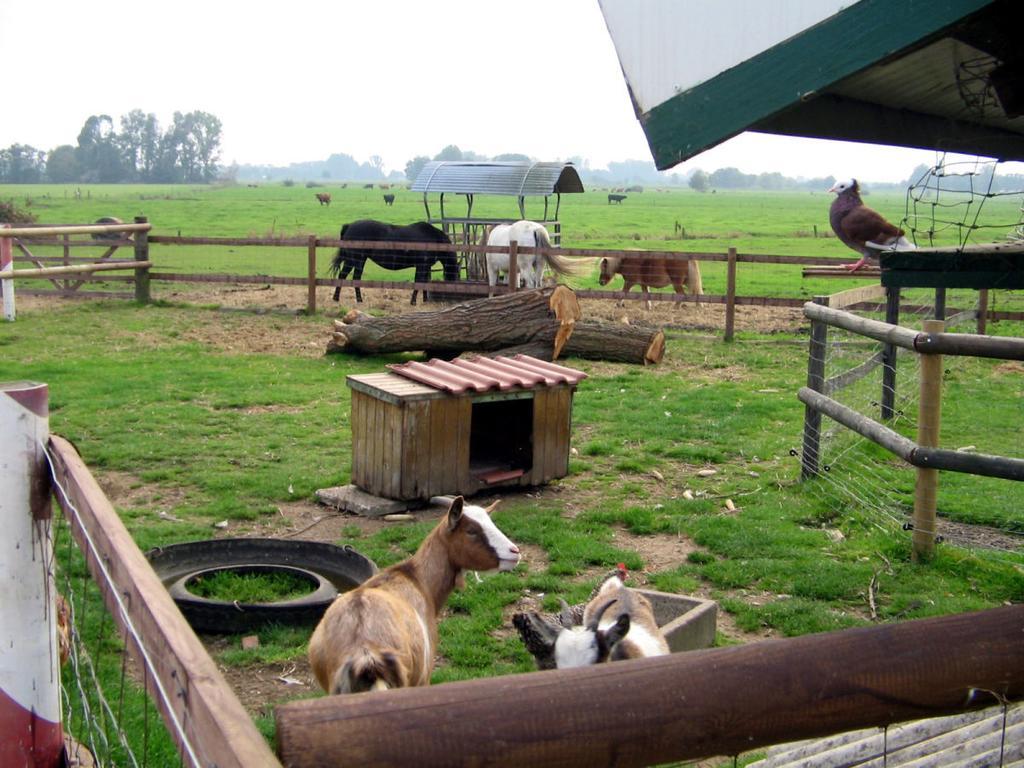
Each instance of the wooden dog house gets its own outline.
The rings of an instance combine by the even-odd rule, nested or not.
[[[452,362],[437,360],[390,365],[389,372],[347,376],[347,384],[352,390],[352,483],[367,493],[392,499],[427,500],[433,496],[450,494],[473,495],[487,488],[540,485],[567,474],[571,425],[572,396],[585,373],[523,355],[508,357],[460,359]]]

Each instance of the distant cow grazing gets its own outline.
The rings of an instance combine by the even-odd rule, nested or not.
[[[330,205],[331,201],[331,195],[328,193],[316,193],[316,198],[321,205]]]
[[[393,193],[383,194],[384,203],[389,206],[393,205],[395,199],[395,195]]]
[[[608,204],[614,203],[621,204],[621,202],[628,197],[624,194],[608,194]]]
[[[599,283],[603,286],[608,284],[616,274],[622,275],[624,282],[621,302],[633,285],[639,284],[645,299],[646,309],[651,310],[648,288],[660,288],[671,284],[677,294],[684,294],[684,286],[688,285],[692,295],[703,295],[702,282],[698,262],[693,259],[648,256],[641,253],[635,255],[611,256],[601,259]]]

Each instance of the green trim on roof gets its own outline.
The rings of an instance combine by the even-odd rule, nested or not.
[[[664,170],[744,131],[757,122],[813,96],[815,92],[903,50],[910,48],[990,4],[994,0],[863,0],[782,43],[653,108],[640,118],[657,167]]]

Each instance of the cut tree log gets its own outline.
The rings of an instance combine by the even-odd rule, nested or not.
[[[376,318],[354,310],[336,323],[326,352],[342,351],[363,354],[376,354],[403,351],[421,351],[438,356],[453,357],[464,351],[487,352],[523,344],[531,344],[548,350],[549,359],[557,359],[582,314],[574,292],[564,285],[528,290],[458,304],[438,311],[418,312]]]
[[[562,349],[562,357],[569,357],[647,365],[657,364],[663,359],[665,347],[664,333],[661,329],[643,328],[622,324],[591,321],[580,321],[575,323],[573,332]],[[541,344],[527,343],[496,350],[477,353],[487,356],[525,354],[543,360],[552,361],[551,349]]]
[[[577,323],[574,331],[563,350],[563,355],[591,359],[648,365],[660,363],[664,355],[665,345],[664,332],[659,329],[645,328],[616,323],[589,321]]]

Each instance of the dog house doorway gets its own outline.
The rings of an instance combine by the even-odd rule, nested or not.
[[[486,483],[502,482],[530,473],[533,467],[534,398],[532,393],[516,393],[515,395],[479,400],[472,403],[469,454],[469,473]]]

